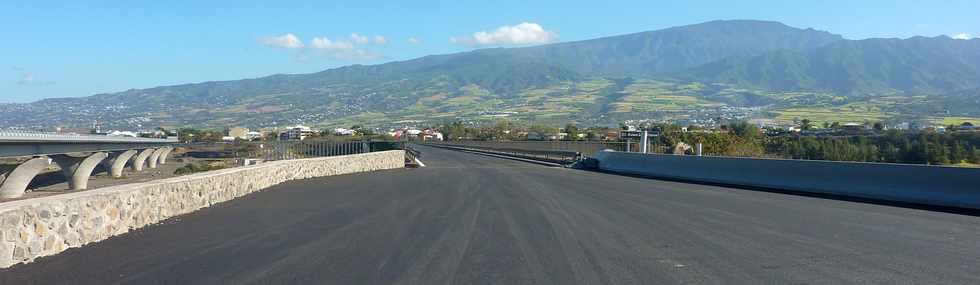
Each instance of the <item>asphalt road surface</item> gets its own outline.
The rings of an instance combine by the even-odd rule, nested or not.
[[[557,168],[445,150],[422,148],[427,168],[394,170],[291,182],[112,239],[0,271],[0,284],[540,284],[980,284],[980,218],[975,216],[722,187],[680,183]]]

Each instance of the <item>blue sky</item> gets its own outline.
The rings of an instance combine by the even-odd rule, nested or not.
[[[73,97],[165,85],[259,77],[279,73],[306,73],[351,64],[371,64],[435,54],[456,52],[489,46],[512,46],[578,40],[644,31],[721,19],[751,19],[779,21],[795,27],[819,29],[841,34],[850,39],[948,35],[980,36],[980,2],[975,0],[925,1],[880,0],[844,1],[729,1],[533,1],[315,1],[180,1],[34,1],[10,0],[0,4],[0,102],[28,102],[50,97]]]

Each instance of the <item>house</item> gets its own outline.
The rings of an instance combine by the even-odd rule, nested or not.
[[[532,131],[527,133],[527,140],[534,141],[541,141],[545,140],[545,137],[541,133]]]
[[[861,132],[865,130],[866,130],[866,128],[863,124],[855,123],[846,123],[842,125],[842,129],[844,132],[855,133]]]
[[[156,131],[149,132],[143,131],[144,132],[140,132],[137,134],[141,137],[154,138],[166,138],[170,135],[165,132],[160,130],[156,130]]]
[[[559,133],[551,133],[545,134],[545,136],[546,140],[555,141],[560,140],[564,140],[568,137],[568,133],[561,132]]]
[[[931,126],[923,128],[922,127],[922,131],[929,132],[945,133],[946,131],[946,127],[944,126]]]
[[[248,134],[250,130],[247,128],[239,127],[235,127],[230,129],[227,136],[237,139],[248,139]]]
[[[401,139],[402,135],[404,134],[404,130],[402,129],[396,129],[389,132],[388,135],[396,139],[396,140]]]
[[[261,133],[256,131],[250,131],[246,133],[246,139],[250,141],[262,139],[265,136]]]
[[[121,137],[130,137],[134,138],[139,137],[137,133],[129,131],[111,131],[105,135],[108,135],[106,136]]]
[[[357,133],[356,131],[352,129],[340,128],[335,128],[333,131],[334,135],[343,136],[352,136],[356,134]]]
[[[970,122],[963,122],[957,129],[957,130],[966,131],[970,131],[977,130],[974,125]]]
[[[620,133],[616,131],[609,131],[611,132],[606,132],[602,140],[609,141],[615,141],[619,140],[619,137]]]
[[[442,133],[431,129],[427,129],[422,132],[421,136],[423,141],[440,141],[444,140],[443,135]]]
[[[313,136],[314,132],[311,128],[302,125],[298,125],[288,129],[280,134],[280,140],[304,140],[308,137]]]

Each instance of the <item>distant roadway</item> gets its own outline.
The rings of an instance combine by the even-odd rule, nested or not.
[[[340,176],[292,182],[101,242],[9,269],[0,269],[0,284],[765,284],[980,284],[980,217],[915,209],[723,187],[654,180],[544,166],[439,149],[422,148],[425,167]]]

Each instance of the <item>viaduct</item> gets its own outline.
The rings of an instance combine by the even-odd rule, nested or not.
[[[17,198],[23,196],[28,186],[34,178],[52,164],[58,165],[69,183],[71,190],[87,190],[88,179],[98,166],[106,168],[113,177],[121,177],[128,165],[133,171],[139,172],[147,168],[154,169],[159,164],[165,164],[174,144],[177,142],[177,138],[159,139],[52,133],[5,131],[0,131],[0,158],[31,157],[6,173],[0,173],[0,198]]]

